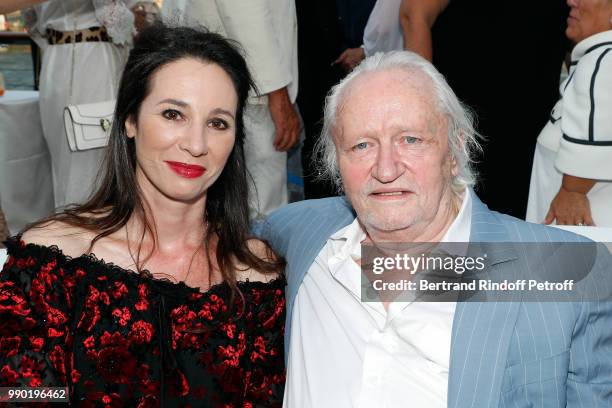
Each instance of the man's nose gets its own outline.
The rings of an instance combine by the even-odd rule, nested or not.
[[[383,183],[388,183],[392,182],[402,175],[405,169],[401,161],[396,147],[392,143],[380,144],[376,162],[373,169],[373,177]]]
[[[193,123],[186,129],[180,143],[180,148],[190,153],[192,156],[197,157],[204,155],[208,153],[208,143],[207,127],[204,125]]]

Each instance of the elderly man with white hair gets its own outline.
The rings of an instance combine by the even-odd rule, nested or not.
[[[361,244],[429,242],[565,242],[582,240],[571,233],[533,224],[488,210],[473,192],[472,154],[479,149],[471,118],[442,77],[430,63],[411,52],[394,52],[368,57],[340,83],[333,88],[325,104],[324,130],[319,147],[324,171],[347,196],[300,202],[285,207],[272,214],[260,232],[287,261],[287,303],[286,354],[288,362],[284,407],[479,407],[521,407],[612,406],[612,307],[609,301],[576,302],[365,302],[362,295]],[[491,273],[506,274],[519,265],[529,265],[526,255],[510,246],[504,251],[491,250],[487,262]]]

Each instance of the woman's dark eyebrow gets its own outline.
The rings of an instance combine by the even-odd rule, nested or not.
[[[158,105],[165,103],[168,103],[176,105],[182,107],[186,107],[190,105],[186,102],[180,100],[169,98],[159,101]],[[220,108],[216,108],[211,111],[212,114],[222,114],[226,115],[235,120],[234,114],[231,112],[227,110]]]
[[[173,104],[181,107],[185,107],[189,104],[185,102],[180,100],[169,98],[168,98],[159,102],[158,105],[160,104],[167,103]]]
[[[216,114],[223,114],[228,116],[235,120],[234,115],[234,114],[229,111],[226,110],[221,108],[216,108],[212,110],[211,113]]]

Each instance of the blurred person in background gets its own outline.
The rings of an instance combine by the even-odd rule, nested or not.
[[[0,275],[0,367],[0,387],[50,386],[67,387],[71,404],[82,406],[169,406],[280,407],[284,388],[283,333],[285,315],[283,265],[264,242],[249,237],[248,192],[243,149],[244,140],[243,111],[252,82],[246,63],[235,46],[216,34],[190,28],[173,28],[158,24],[139,34],[123,75],[100,187],[90,200],[47,218],[7,241],[9,257]]]
[[[0,14],[22,9],[28,30],[42,50],[42,64],[40,78],[40,108],[43,131],[51,156],[55,203],[56,207],[85,200],[94,188],[96,174],[103,154],[103,149],[71,152],[65,132],[63,116],[64,107],[70,104],[80,104],[107,101],[115,99],[120,74],[128,54],[128,48],[135,32],[134,15],[130,9],[139,7],[141,3],[153,3],[153,0],[6,0],[0,7]]]
[[[402,0],[400,15],[405,48],[416,52],[433,62],[437,69],[444,75],[457,96],[475,112],[478,119],[477,131],[484,136],[482,157],[477,162],[479,181],[477,188],[479,195],[492,209],[524,219],[536,136],[548,119],[551,110],[557,100],[560,71],[567,47],[567,41],[564,35],[567,6],[564,0],[542,0],[529,2],[519,8],[516,2],[483,0]]]
[[[570,9],[566,34],[569,39],[576,44],[572,52],[568,78],[560,87],[561,98],[553,109],[548,122],[540,134],[536,145],[527,212],[527,221],[553,223],[560,225],[592,225],[612,227],[612,5],[612,0],[568,0]]]
[[[399,15],[401,0],[377,0],[370,14],[363,32],[363,41],[361,46],[345,50],[336,61],[348,72],[361,62],[365,57],[370,56],[378,52],[386,52],[403,49],[403,35],[400,24]]]
[[[319,177],[315,163],[316,159],[313,153],[314,145],[320,137],[325,96],[332,87],[344,77],[352,64],[346,55],[347,50],[359,48],[363,41],[365,27],[376,0],[296,0],[298,26],[299,82],[299,93],[297,99],[303,119],[306,137],[303,150],[304,188],[306,198],[320,198],[336,195],[336,190],[332,183]]]

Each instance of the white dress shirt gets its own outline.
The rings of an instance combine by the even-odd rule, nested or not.
[[[446,407],[452,324],[455,310],[455,303],[411,302],[391,303],[387,311],[381,302],[361,302],[361,290],[360,243],[367,237],[356,219],[352,224],[340,230],[330,237],[305,276],[295,299],[284,402],[284,406],[289,408],[324,407],[344,408],[399,407],[412,406],[421,408]],[[471,196],[464,192],[462,205],[458,215],[443,238],[442,242],[468,242],[471,228]]]

